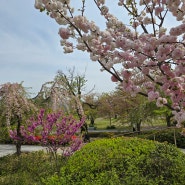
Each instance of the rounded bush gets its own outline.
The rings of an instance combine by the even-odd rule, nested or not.
[[[61,184],[66,185],[73,185],[121,185],[123,184],[128,185],[185,185],[185,155],[177,148],[171,145],[166,144],[138,138],[127,138],[121,137],[119,138],[107,139],[103,139],[97,140],[91,143],[86,144],[81,150],[76,152],[73,156],[70,157],[65,166],[62,167],[60,173],[46,180],[45,183],[49,185],[57,185]]]

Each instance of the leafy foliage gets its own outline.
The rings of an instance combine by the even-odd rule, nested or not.
[[[22,153],[19,157],[15,154],[6,156],[1,158],[0,159],[0,185],[34,185],[32,184],[39,185],[43,185],[43,184],[41,179],[49,176],[56,173],[56,171],[55,164],[53,160],[50,160],[50,156],[43,152],[44,151],[40,151],[38,152],[26,153]],[[61,158],[60,162],[59,160],[59,165],[61,166],[65,163],[64,159]]]
[[[47,185],[67,184],[74,185],[111,185],[115,184],[122,185],[120,184],[133,185],[158,185],[156,184],[165,185],[180,185],[184,184],[185,172],[185,161],[184,154],[179,151],[178,149],[171,145],[135,138],[124,138],[120,137],[122,138],[106,139],[97,140],[84,146],[81,150],[75,153],[68,161],[65,166],[62,167],[59,175],[55,175],[48,179],[44,181]]]
[[[4,127],[0,127],[0,143],[11,143],[12,141],[9,135],[9,131],[5,125]]]

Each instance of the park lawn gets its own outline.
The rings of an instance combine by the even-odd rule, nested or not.
[[[108,129],[106,128],[113,125],[118,129],[122,129],[124,128],[124,124],[120,124],[120,121],[116,119],[112,118],[111,121],[111,125],[110,123],[110,119],[108,118],[96,118],[95,121],[95,125],[96,129],[101,129],[99,130],[104,129]]]
[[[107,127],[114,126],[118,130],[128,130],[132,131],[132,127],[130,123],[128,123],[128,120],[125,120],[121,122],[120,120],[112,118],[111,120],[111,124],[110,125],[110,120],[109,118],[105,118],[101,117],[102,118],[97,118],[95,119],[95,123],[94,125],[96,129],[100,130],[107,129]],[[162,118],[158,117],[160,118],[151,119],[147,119],[142,122],[141,127],[143,128],[145,128],[150,127],[148,128],[155,127],[164,127],[166,126],[166,122],[165,122],[164,118]]]

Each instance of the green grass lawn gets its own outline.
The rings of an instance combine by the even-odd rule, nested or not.
[[[123,130],[132,131],[132,127],[130,123],[127,122],[127,120],[124,120],[122,123],[120,120],[112,118],[111,121],[111,125],[110,123],[110,119],[106,118],[97,118],[96,117],[95,122],[94,126],[99,130],[106,129],[108,129],[106,128],[112,125],[113,125],[119,130]],[[141,125],[141,128],[143,128],[150,127],[148,128],[157,127],[166,127],[166,124],[164,119],[160,118],[158,119],[156,119],[144,120]]]
[[[110,124],[110,119],[108,118],[96,118],[95,120],[95,124],[93,125],[97,128],[95,129],[101,129],[99,130],[103,129],[107,129],[107,127],[112,126],[114,126],[118,129],[122,129],[126,127],[126,125],[124,124],[120,124],[122,123],[118,120],[113,118],[112,117],[111,122]]]

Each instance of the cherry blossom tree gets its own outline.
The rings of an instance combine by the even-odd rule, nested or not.
[[[86,95],[90,93],[93,89],[87,93],[85,93],[85,88],[87,80],[85,79],[85,75],[83,74],[76,74],[75,72],[75,68],[71,68],[73,69],[67,69],[69,70],[65,73],[62,71],[58,71],[53,81],[47,82],[43,84],[40,91],[36,97],[33,99],[38,100],[44,102],[49,102],[49,105],[52,110],[53,111],[57,111],[61,109],[66,111],[69,114],[77,115],[80,120],[85,117],[84,109],[83,107],[83,103],[85,100]],[[89,137],[88,134],[87,124],[85,121],[81,129],[83,133]]]
[[[61,108],[70,114],[77,114],[77,115],[80,119],[85,116],[84,115],[84,111],[82,105],[82,100],[84,97],[85,87],[87,80],[86,80],[84,75],[75,74],[75,68],[71,69],[69,69],[68,72],[64,73],[63,71],[58,71],[54,79],[54,80],[44,83],[36,97],[32,98],[36,101],[42,102],[41,106],[43,102],[48,102],[48,108],[50,108],[54,111],[57,111],[61,109]],[[43,105],[46,106],[46,104]]]
[[[22,83],[5,83],[0,86],[0,97],[1,105],[3,110],[2,114],[2,118],[4,115],[6,119],[6,125],[9,131],[11,129],[12,121],[16,122],[16,129],[17,135],[21,138],[22,136],[20,130],[20,129],[27,117],[37,110],[36,106],[33,103],[29,97],[27,92],[23,86],[22,87]],[[21,140],[20,140],[16,142],[16,150],[18,155],[20,155],[21,151],[21,144],[22,144]]]
[[[185,22],[184,18],[185,12],[185,0],[117,0],[117,8],[123,9],[123,16],[121,21],[116,16],[117,11],[112,14],[107,5],[107,1],[103,0],[95,0],[90,2],[95,4],[96,10],[91,10],[95,13],[97,13],[104,18],[105,28],[98,26],[98,20],[92,20],[87,16],[88,12],[85,11],[89,1],[82,0],[78,2],[79,7],[73,7],[73,2],[69,0],[35,0],[35,8],[44,11],[60,25],[59,34],[61,37],[61,45],[64,49],[64,53],[72,53],[75,49],[88,52],[92,61],[96,61],[101,65],[102,69],[110,73],[113,82],[118,82],[124,91],[126,91],[133,95],[138,93],[147,97],[149,101],[156,101],[157,106],[168,106],[172,111],[179,127],[185,119],[185,74]],[[166,26],[169,19],[175,21],[174,25]],[[142,85],[138,85],[138,78],[142,83],[142,78],[145,79]],[[116,68],[117,65],[122,67]]]

